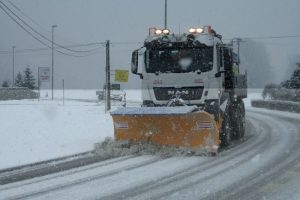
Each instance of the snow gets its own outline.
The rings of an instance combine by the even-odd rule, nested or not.
[[[64,95],[65,99],[72,100],[79,100],[96,101],[97,99],[96,91],[99,91],[99,89],[91,89],[87,90],[66,90],[64,91]],[[124,90],[126,94],[126,99],[132,101],[136,101],[141,102],[141,90]],[[55,89],[54,94],[55,99],[60,100],[62,100],[63,96],[63,90],[56,90]],[[41,93],[41,98],[50,98],[51,96],[51,90],[42,90]]]
[[[31,163],[93,150],[95,143],[102,141],[107,137],[113,137],[113,126],[111,117],[109,113],[104,113],[104,102],[96,103],[96,91],[74,90],[68,90],[64,92],[68,99],[79,99],[77,100],[66,100],[64,105],[59,95],[61,91],[55,91],[55,102],[45,98],[45,94],[48,92],[50,98],[51,92],[47,91],[42,91],[41,95],[44,99],[40,100],[0,101],[1,110],[0,115],[1,126],[0,127],[1,138],[0,143],[0,169]],[[139,101],[140,91],[126,91],[127,95],[127,99]],[[88,101],[77,101],[84,99]],[[113,107],[115,109],[117,105]]]
[[[123,198],[138,199],[154,199],[158,198],[173,199],[196,199],[212,197],[219,192],[226,191],[236,184],[239,188],[234,188],[232,192],[238,192],[240,188],[255,188],[255,185],[275,174],[280,180],[269,182],[262,188],[267,199],[298,199],[299,195],[299,163],[282,176],[279,170],[284,169],[289,165],[288,160],[295,160],[299,158],[298,148],[299,128],[299,123],[291,119],[300,119],[300,114],[267,110],[265,109],[250,108],[249,100],[260,98],[260,92],[250,93],[245,102],[247,109],[247,118],[253,126],[253,130],[246,129],[253,135],[244,141],[242,145],[238,145],[221,152],[217,157],[193,156],[189,157],[185,156],[163,157],[155,155],[128,156],[123,159],[113,159],[87,166],[11,184],[0,186],[1,195],[0,199],[11,199],[33,194],[29,199],[94,199],[105,198],[119,199]],[[30,162],[92,149],[95,143],[102,141],[105,137],[113,135],[111,116],[104,113],[104,107],[102,103],[68,100],[63,107],[61,100],[52,101],[48,100],[36,101],[22,100],[24,101],[10,101],[0,102],[1,109],[0,118],[1,122],[0,131],[5,140],[0,141],[1,164],[3,168],[3,160],[11,165],[16,165],[15,159],[19,159],[20,163]],[[133,93],[127,97],[138,100],[139,92]],[[268,189],[275,184],[277,187],[270,193]],[[117,108],[117,104],[113,103],[113,110]],[[285,180],[290,180],[286,185]],[[32,147],[32,151],[27,150]],[[39,127],[36,123],[40,123]]]
[[[244,99],[245,107],[249,107],[247,108],[251,107],[251,100],[258,100],[256,99],[261,100],[262,98],[262,89],[248,89],[248,94],[246,99]]]
[[[110,114],[104,112],[104,102],[97,103],[96,90],[65,90],[65,96],[66,100],[64,106],[62,99],[62,90],[55,91],[55,101],[46,98],[46,94],[51,98],[51,91],[43,90],[41,93],[42,100],[2,101],[0,103],[1,110],[0,115],[1,126],[0,127],[1,138],[0,143],[0,157],[5,159],[0,159],[0,169],[41,161],[87,151],[93,150],[95,143],[101,142],[108,137],[113,137],[113,126]],[[127,105],[132,106],[139,106],[141,99],[141,90],[126,90]],[[245,100],[245,104],[249,109],[251,100],[261,98],[261,91],[254,90],[249,92],[248,98]],[[113,111],[119,106],[113,103]],[[184,106],[180,109],[186,109]]]
[[[125,115],[123,114],[130,115],[139,115],[143,114],[158,115],[164,115],[181,114],[185,114],[193,112],[193,111],[197,109],[193,106],[183,106],[179,107],[137,107],[139,108],[135,107],[120,108],[110,113],[113,115]]]

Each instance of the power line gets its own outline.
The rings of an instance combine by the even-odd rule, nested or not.
[[[0,3],[11,13],[19,20],[35,33],[49,42],[52,42],[52,40],[51,40],[36,30],[25,21],[12,11],[6,4],[1,1],[3,0],[0,0]],[[57,46],[61,48],[72,52],[79,53],[87,53],[93,51],[97,50],[96,49],[86,50],[75,50],[67,48],[57,43],[53,43]],[[20,10],[19,7],[18,9]]]
[[[52,44],[52,40],[51,40],[39,32],[37,31],[25,21],[16,14],[6,5],[1,1],[0,1],[6,8],[7,9],[16,17],[22,22],[29,28],[34,32],[49,42],[51,42]],[[59,44],[55,43],[54,44],[57,46],[64,49],[74,52],[78,53],[78,52],[80,53],[85,52],[83,53],[90,52],[90,51],[77,50],[73,50],[65,47]],[[22,10],[20,9],[18,8],[18,10]]]
[[[143,42],[111,42],[111,44],[116,45],[130,45],[143,44]]]
[[[11,1],[9,0],[5,0],[10,4],[17,10],[21,13],[33,23],[43,29],[46,30],[46,29],[36,22],[29,16],[24,12],[17,6]]]
[[[24,12],[15,4],[11,1],[9,0],[5,0],[10,4],[17,10],[30,20],[30,21],[38,26],[43,29],[46,30],[44,27],[39,24]],[[87,52],[89,52],[94,51],[98,49],[99,48],[93,48],[95,49],[87,50]],[[73,45],[68,46],[64,45],[64,47],[78,47],[76,46],[71,46]],[[102,42],[100,43],[96,43],[99,44],[103,45],[106,43]],[[85,46],[90,46],[89,44]],[[84,45],[80,46],[83,47],[84,47]],[[54,44],[56,44],[55,42]]]
[[[26,32],[42,44],[50,48],[50,46],[49,46],[45,43],[35,36],[30,32],[21,24],[17,21],[4,9],[2,5],[0,5],[0,7],[12,20],[16,23]],[[1,1],[0,1],[1,4],[3,2]]]
[[[16,53],[31,52],[45,51],[50,50],[52,50],[48,48],[50,47],[46,48],[34,48],[20,49],[16,50]],[[67,45],[67,47],[83,47],[99,45],[103,45],[106,43],[102,42],[95,42],[91,43],[87,43],[79,44]],[[12,52],[9,50],[5,50],[7,51],[0,51],[0,54],[9,54]],[[103,48],[105,47],[103,46],[99,46],[101,47],[97,47],[98,49]]]
[[[257,40],[261,40],[276,39],[280,39],[295,38],[299,38],[300,36],[300,35],[282,35],[278,36],[268,36],[252,37],[236,37],[241,39],[244,40],[250,39]],[[237,39],[235,38],[226,38],[222,40],[228,40],[226,41],[230,40]]]
[[[97,48],[104,48],[105,42],[91,42],[89,43],[85,43],[77,44],[67,45],[67,47],[86,47],[90,46],[103,45],[103,46]],[[16,53],[36,52],[43,51],[52,50],[48,48],[28,48],[26,49],[20,49],[16,50]],[[144,44],[141,42],[113,42],[110,44],[117,45],[129,45]],[[11,51],[9,50],[5,50],[7,51],[0,51],[0,54],[11,54]]]
[[[0,5],[0,7],[13,21],[17,24],[28,34],[36,40],[42,44],[50,49],[51,49],[51,46],[47,44],[34,35],[29,31],[21,24],[9,13],[8,13],[2,5]],[[57,49],[54,50],[64,55],[75,57],[82,57],[89,56],[89,54],[87,55],[72,55],[61,51]],[[0,0],[0,4],[1,3],[3,2]]]
[[[246,37],[241,39],[252,39],[256,40],[267,39],[279,39],[292,38],[296,38],[300,37],[300,35],[284,35],[280,36],[272,36],[256,37]]]

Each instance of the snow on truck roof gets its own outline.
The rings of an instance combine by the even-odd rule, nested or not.
[[[197,110],[198,109],[193,106],[180,106],[176,107],[123,107],[111,112],[111,115],[142,115],[146,114],[151,115],[168,115],[177,114],[181,115],[193,112]]]

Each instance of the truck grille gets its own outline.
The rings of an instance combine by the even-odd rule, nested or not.
[[[168,100],[178,91],[183,92],[182,96],[180,97],[184,100],[200,100],[203,92],[203,87],[184,87],[180,88],[168,87],[154,87],[154,93],[157,100]]]

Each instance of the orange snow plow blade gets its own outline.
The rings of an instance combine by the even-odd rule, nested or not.
[[[150,142],[161,145],[173,145],[179,147],[200,148],[204,148],[211,152],[216,152],[220,144],[219,133],[219,126],[213,118],[213,116],[206,112],[198,110],[191,106],[186,106],[184,107],[161,107],[121,108],[111,113],[114,124],[114,134],[116,140],[128,140],[138,142]]]

